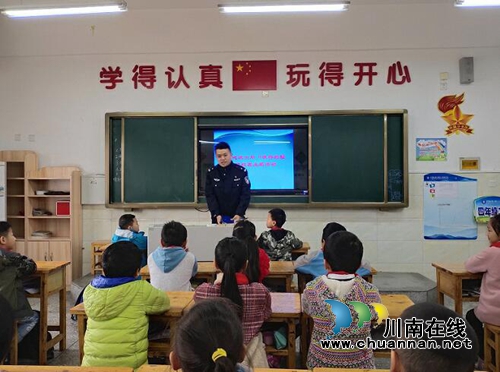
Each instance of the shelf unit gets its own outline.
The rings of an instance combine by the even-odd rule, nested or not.
[[[82,271],[82,223],[81,190],[81,173],[78,167],[44,167],[44,168],[26,173],[25,205],[26,217],[25,235],[27,240],[26,254],[36,260],[70,261],[71,265],[67,266],[67,285],[69,286],[74,278],[80,278]],[[70,215],[56,216],[56,206],[59,201],[69,202],[70,208]],[[38,190],[62,191],[70,193],[63,195],[37,195]],[[52,236],[48,238],[32,237],[34,231],[52,231]],[[52,215],[33,216],[33,209],[40,209],[50,212]]]
[[[25,199],[26,179],[26,173],[38,169],[38,157],[36,153],[31,151],[8,150],[0,151],[0,161],[6,162],[6,174],[7,178],[6,185],[6,189],[7,221],[12,225],[14,233],[17,239],[16,247],[16,251],[25,254],[26,224]]]

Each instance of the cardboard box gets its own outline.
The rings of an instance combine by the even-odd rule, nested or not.
[[[69,200],[67,201],[56,201],[56,216],[70,216],[70,202]]]

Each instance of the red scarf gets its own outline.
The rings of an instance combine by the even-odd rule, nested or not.
[[[498,241],[492,244],[491,245],[490,247],[493,247],[500,248],[500,241]]]
[[[238,285],[247,285],[249,284],[249,280],[247,276],[245,274],[241,273],[237,273],[235,274],[236,280]]]

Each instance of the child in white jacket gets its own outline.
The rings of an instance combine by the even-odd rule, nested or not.
[[[151,284],[155,287],[164,291],[192,291],[190,279],[196,275],[198,269],[196,257],[186,249],[187,240],[187,229],[181,223],[174,221],[170,221],[163,226],[161,234],[161,246],[156,249],[148,258],[148,264],[150,275]]]

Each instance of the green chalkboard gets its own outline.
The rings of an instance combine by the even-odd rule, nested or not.
[[[197,159],[195,143],[198,127],[211,126],[302,125],[309,123],[309,195],[253,195],[251,204],[269,207],[276,205],[329,207],[342,206],[354,207],[360,206],[399,208],[408,206],[407,129],[407,113],[403,109],[384,112],[337,112],[331,111],[307,113],[239,115],[233,113],[223,114],[171,114],[159,115],[115,113],[107,115],[107,158],[108,206],[142,208],[171,204],[182,206],[205,205],[205,198],[197,195],[199,176],[195,172]]]
[[[404,133],[404,121],[402,115],[387,115],[388,139],[388,169],[387,173],[388,183],[388,188],[387,192],[388,202],[402,203],[404,200],[405,167],[404,166],[405,162],[404,147],[405,142]]]
[[[121,192],[122,174],[122,152],[121,141],[122,133],[121,129],[122,123],[122,119],[111,119],[110,126],[110,134],[109,142],[111,163],[110,172],[110,183],[109,181],[110,188],[109,192],[110,198],[109,198],[111,203],[120,203],[122,198]]]
[[[384,202],[384,115],[326,115],[312,117],[311,137],[312,141],[312,202]]]
[[[126,203],[194,203],[194,117],[156,117],[142,118],[125,118],[122,126],[124,142],[122,147],[121,160],[123,164],[123,195],[113,183],[111,200],[118,202],[118,196]],[[112,143],[122,143],[118,139],[122,133],[113,119],[112,128]],[[118,169],[116,158],[111,169]]]

